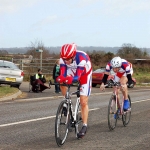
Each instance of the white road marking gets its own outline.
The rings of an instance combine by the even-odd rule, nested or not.
[[[0,125],[0,127],[5,127],[15,125],[28,123],[38,121],[45,120],[57,117],[55,116],[48,116],[50,117],[45,117],[41,118],[33,119],[22,121],[12,123],[4,124]],[[96,110],[101,108],[95,108],[93,109],[89,109],[89,111],[91,111]]]
[[[146,99],[144,100],[136,101],[130,103],[137,103],[142,102],[149,101],[150,99]]]
[[[14,125],[27,123],[32,122],[44,120],[48,119],[55,118],[55,116],[48,116],[50,117],[46,117],[34,119],[22,121],[12,123],[4,124],[0,125],[0,127],[5,127]],[[109,94],[113,92],[106,92],[108,93],[104,92],[106,93],[95,93],[90,95],[94,95]],[[144,99],[146,100],[135,101],[131,103],[137,103],[142,102],[149,101],[150,99]],[[89,111],[97,110],[101,108],[95,108],[93,109],[89,109]],[[47,99],[51,98],[55,98],[53,97],[47,97],[45,98]],[[35,98],[36,100],[38,99],[46,99],[43,98]],[[140,90],[133,90],[136,91],[142,91]],[[58,97],[62,97],[64,96],[60,96]]]
[[[4,124],[0,125],[0,127],[12,126],[13,125],[22,124],[32,122],[43,120],[54,118],[56,116],[48,116],[50,117],[46,117],[34,119],[22,121],[12,123]]]

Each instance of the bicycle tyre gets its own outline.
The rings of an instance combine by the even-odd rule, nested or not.
[[[65,100],[61,102],[59,106],[56,114],[55,123],[55,139],[58,146],[62,146],[65,142],[68,134],[68,128],[70,119],[69,110],[69,106],[67,106],[67,110],[67,114],[65,116],[63,108],[65,103],[67,105],[66,102],[66,100]]]
[[[128,95],[128,99],[130,104],[130,107],[128,111],[125,111],[123,115],[122,116],[122,121],[124,126],[127,126],[129,124],[131,116],[131,100],[130,95]]]
[[[109,102],[108,109],[108,126],[110,130],[114,130],[116,126],[117,122],[118,115],[116,105],[116,96],[112,95]]]
[[[79,102],[79,105],[77,107],[76,119],[75,128],[75,132],[77,138],[77,135],[81,129],[83,125],[83,123],[81,113],[81,107]]]

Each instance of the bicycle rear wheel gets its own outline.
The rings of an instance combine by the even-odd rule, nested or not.
[[[67,108],[63,106],[66,105],[67,105],[65,100],[61,102],[59,106],[56,114],[55,125],[55,136],[56,142],[58,146],[62,146],[65,142],[68,134],[68,128],[70,119],[69,110],[69,106],[67,106]],[[66,111],[63,109],[66,108]]]
[[[131,116],[131,100],[130,95],[128,95],[128,99],[130,104],[130,108],[126,111],[123,113],[122,118],[123,125],[126,126],[129,124]]]
[[[108,109],[108,126],[110,130],[116,129],[115,128],[117,123],[118,115],[116,105],[116,97],[113,95],[112,95],[109,102]]]
[[[77,135],[81,129],[83,125],[82,116],[81,115],[81,111],[80,102],[77,107],[76,119],[75,130],[76,138],[77,136]]]

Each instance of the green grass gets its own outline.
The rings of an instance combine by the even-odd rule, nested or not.
[[[137,84],[148,83],[150,83],[150,72],[134,72],[133,76],[136,80]]]
[[[4,97],[9,96],[19,91],[19,89],[12,87],[11,87],[7,85],[0,85],[0,98]]]

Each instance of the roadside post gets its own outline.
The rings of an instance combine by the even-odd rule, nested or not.
[[[42,54],[43,50],[41,49],[37,49],[36,52],[40,52],[40,67],[42,70]]]

